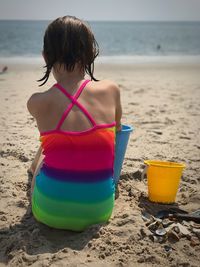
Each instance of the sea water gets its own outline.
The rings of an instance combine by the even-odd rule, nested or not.
[[[200,22],[123,22],[115,21],[111,22],[99,21],[97,22],[91,21],[88,22],[94,33],[100,49],[100,59],[107,61],[117,62],[121,60],[127,62],[141,60],[147,60],[151,58],[176,58],[187,57],[200,58]],[[40,58],[43,47],[43,36],[46,28],[50,21],[18,21],[0,20],[0,64],[3,59],[12,59],[14,58],[20,60],[27,59],[36,60]]]

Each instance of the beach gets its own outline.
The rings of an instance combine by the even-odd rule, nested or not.
[[[124,64],[98,63],[95,68],[95,74],[98,79],[107,79],[115,81],[120,86],[123,112],[122,123],[133,126],[134,130],[130,138],[119,184],[119,196],[116,200],[114,210],[110,221],[106,224],[92,226],[82,233],[76,233],[68,231],[52,229],[36,221],[32,215],[30,203],[30,185],[31,181],[27,171],[39,146],[39,135],[35,122],[27,111],[26,102],[32,93],[45,90],[54,83],[52,76],[44,87],[38,88],[37,80],[41,78],[44,70],[40,64],[25,64],[9,63],[7,73],[0,75],[0,157],[0,258],[0,266],[67,266],[71,267],[82,266],[88,267],[137,266],[199,266],[200,258],[200,226],[191,221],[182,223],[188,229],[189,234],[175,241],[156,242],[152,240],[152,234],[141,215],[144,210],[154,214],[159,210],[169,208],[169,205],[162,205],[151,203],[148,199],[146,178],[141,180],[141,175],[145,167],[144,160],[151,159],[181,162],[186,164],[177,195],[175,206],[188,212],[194,211],[200,208],[200,77],[200,62],[149,62],[145,63],[135,63]]]

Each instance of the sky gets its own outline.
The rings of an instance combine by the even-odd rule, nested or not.
[[[102,20],[109,20],[152,21],[200,21],[200,0],[0,0],[0,19],[43,20],[52,20],[58,17],[66,15],[73,15],[81,19],[97,21]]]

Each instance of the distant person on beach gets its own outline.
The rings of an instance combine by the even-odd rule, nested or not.
[[[44,36],[43,55],[46,65],[46,72],[41,80],[43,86],[47,81],[51,72],[57,82],[48,89],[41,93],[34,93],[27,102],[28,111],[36,120],[40,136],[41,145],[29,170],[33,175],[31,190],[32,209],[34,217],[40,222],[54,228],[81,231],[94,224],[107,222],[111,216],[114,207],[115,187],[113,176],[116,131],[121,131],[121,120],[122,112],[119,87],[113,82],[106,80],[98,81],[94,76],[94,61],[98,54],[98,45],[90,28],[86,23],[76,17],[66,16],[55,19],[47,28]]]
[[[4,66],[2,70],[1,72],[0,70],[0,74],[5,74],[3,73],[7,72],[8,68],[7,66]]]
[[[156,48],[158,49],[156,50],[160,50],[161,49],[161,45],[158,44]]]

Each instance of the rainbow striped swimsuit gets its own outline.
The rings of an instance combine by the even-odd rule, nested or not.
[[[66,229],[76,231],[82,231],[91,225],[108,221],[113,211],[115,194],[115,186],[113,176],[113,172],[115,148],[115,127],[116,123],[97,125],[94,120],[88,112],[77,100],[79,96],[89,80],[85,80],[78,90],[75,96],[70,95],[62,86],[58,84],[53,85],[66,95],[72,101],[64,112],[55,130],[40,133],[40,138],[44,156],[43,164],[35,180],[35,184],[32,196],[32,211],[35,218],[39,221],[51,227],[61,229]],[[74,105],[78,106],[91,122],[93,127],[88,130],[76,132],[60,130],[63,122]]]

